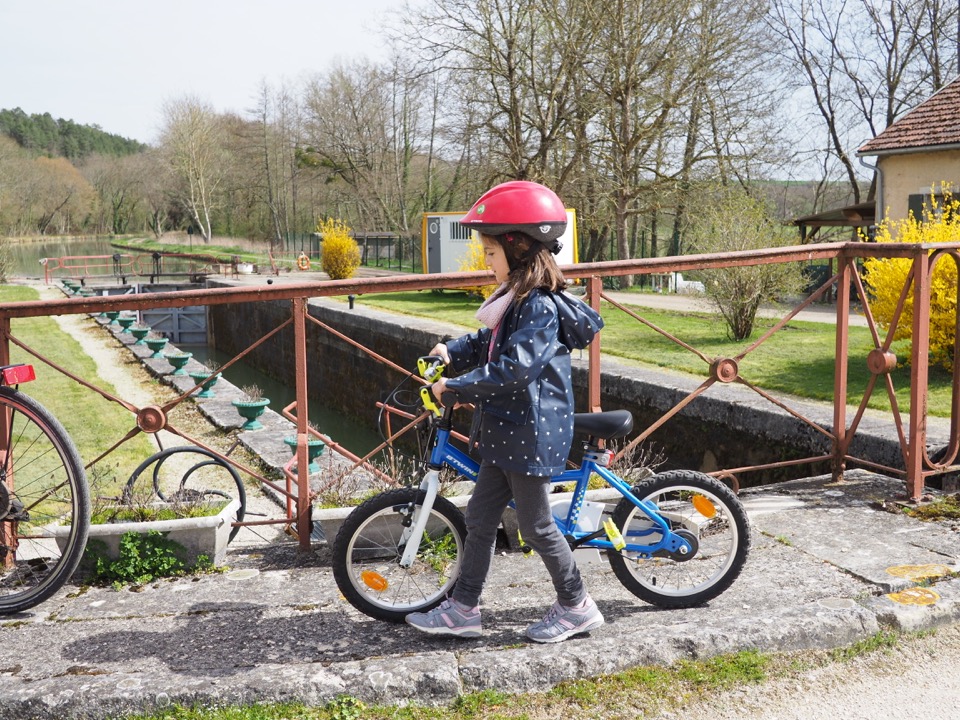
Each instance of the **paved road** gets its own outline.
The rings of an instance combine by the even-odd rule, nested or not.
[[[702,296],[686,294],[604,291],[606,295],[620,304],[668,310],[689,311],[693,310],[708,312],[714,310],[708,300]],[[811,322],[836,323],[836,310],[834,305],[819,304],[815,303],[802,310],[795,316],[796,320]],[[758,310],[758,316],[778,319],[786,316],[795,306],[765,304]],[[865,327],[868,325],[866,317],[856,311],[851,311],[849,325]]]

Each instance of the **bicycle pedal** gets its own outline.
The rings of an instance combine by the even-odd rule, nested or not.
[[[523,541],[520,531],[518,530],[517,534],[519,549],[524,556],[530,557],[534,555],[535,553],[534,549]]]

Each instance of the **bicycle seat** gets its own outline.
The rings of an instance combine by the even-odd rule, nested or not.
[[[588,435],[596,438],[609,439],[620,438],[629,434],[633,427],[633,417],[629,410],[616,410],[592,413],[574,413],[574,432]]]

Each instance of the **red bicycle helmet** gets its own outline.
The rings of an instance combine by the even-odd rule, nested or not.
[[[556,194],[544,185],[529,181],[508,181],[491,188],[479,198],[469,212],[458,222],[462,225],[490,235],[501,235],[513,232],[521,232],[546,245],[553,254],[560,252],[561,244],[558,239],[566,230],[567,218],[565,206]]]

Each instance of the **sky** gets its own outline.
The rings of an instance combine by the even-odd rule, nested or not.
[[[48,112],[55,118],[101,127],[106,132],[152,144],[160,131],[163,103],[190,95],[210,103],[217,112],[242,112],[254,106],[257,89],[264,80],[275,87],[283,82],[296,83],[313,74],[330,69],[336,63],[363,59],[382,60],[388,56],[378,31],[387,13],[402,8],[401,0],[121,0],[0,0],[0,109],[20,108],[29,115]]]

